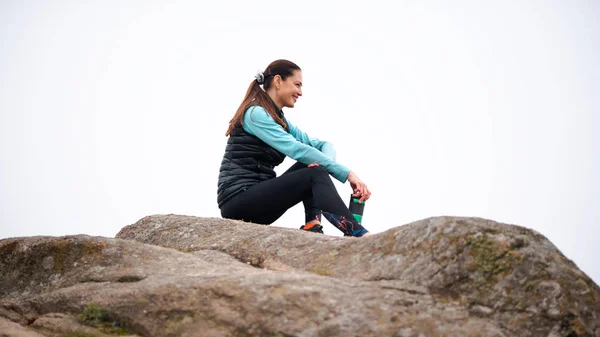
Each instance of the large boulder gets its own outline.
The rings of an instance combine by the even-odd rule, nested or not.
[[[11,238],[0,241],[0,316],[19,324],[28,331],[46,336],[107,336],[115,333],[142,336],[447,336],[535,336],[553,337],[600,336],[600,288],[540,234],[525,228],[477,218],[436,217],[397,227],[373,236],[362,238],[333,237],[296,230],[221,219],[171,215],[148,216],[122,230],[113,238],[84,236]]]

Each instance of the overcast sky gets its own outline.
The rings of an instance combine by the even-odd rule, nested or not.
[[[334,143],[340,162],[356,172],[374,192],[364,212],[364,226],[376,233],[429,217],[445,215],[480,217],[531,228],[546,236],[585,272],[600,284],[600,174],[600,117],[600,7],[597,1],[323,1],[307,2],[263,1],[0,1],[0,238],[19,236],[85,234],[113,237],[120,229],[148,215],[173,213],[207,217],[220,217],[216,201],[217,176],[226,141],[224,133],[256,71],[278,58],[291,59],[303,69],[304,94],[293,109],[284,110],[291,121],[310,135]],[[297,229],[304,221],[301,203],[273,225]],[[350,186],[335,183],[344,200],[349,199]],[[325,224],[326,235],[342,235],[331,225]],[[294,163],[288,158],[276,171],[281,173]]]

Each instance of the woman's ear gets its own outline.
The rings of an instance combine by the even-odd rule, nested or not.
[[[275,75],[273,79],[276,89],[280,89],[281,85],[282,79],[280,75]]]

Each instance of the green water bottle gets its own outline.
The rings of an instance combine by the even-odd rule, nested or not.
[[[355,197],[351,195],[349,206],[349,209],[359,224],[362,225],[362,219],[365,205],[365,201],[360,202],[360,197]]]

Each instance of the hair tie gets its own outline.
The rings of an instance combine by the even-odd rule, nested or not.
[[[255,76],[256,81],[260,84],[263,84],[265,79],[265,77],[263,71],[259,70],[258,70]]]

